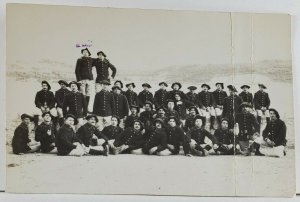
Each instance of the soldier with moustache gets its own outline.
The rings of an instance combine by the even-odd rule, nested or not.
[[[58,122],[60,127],[64,124],[63,103],[64,101],[66,96],[70,93],[70,90],[67,88],[68,84],[67,82],[63,80],[59,80],[58,82],[61,87],[60,89],[55,92],[56,107],[59,119]]]
[[[127,85],[126,83],[126,87],[128,88],[127,92],[126,90],[124,94],[126,96],[129,106],[136,105],[138,105],[138,98],[137,93],[132,90],[136,87],[134,83],[128,83]]]
[[[224,89],[224,84],[219,82],[214,85],[216,85],[216,89],[217,90],[213,91],[213,95],[215,102],[215,109],[217,120],[219,125],[221,125],[221,122],[223,110],[223,106],[225,99],[227,96],[227,95],[226,91],[222,90]]]
[[[166,88],[168,87],[167,83],[163,82],[160,82],[159,85],[160,89],[155,92],[154,97],[154,103],[155,107],[162,106],[166,107],[167,105],[168,92],[167,92]]]
[[[189,113],[187,118],[185,122],[185,124],[183,128],[185,132],[188,132],[191,128],[195,126],[195,118],[197,114],[198,116],[199,112],[196,106],[190,106],[188,110],[189,110]]]
[[[125,91],[123,91],[123,84],[121,80],[117,80],[114,82],[114,86],[118,86],[120,89],[120,93],[123,95],[125,95]]]

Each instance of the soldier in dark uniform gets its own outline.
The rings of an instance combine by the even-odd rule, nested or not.
[[[57,149],[55,143],[56,128],[51,121],[51,116],[50,112],[44,112],[42,116],[44,120],[36,129],[35,132],[35,141],[40,142],[41,146],[41,152],[44,153],[57,153]]]
[[[206,121],[205,117],[203,117],[199,115],[197,115],[194,120],[195,120],[195,126],[190,129],[187,134],[188,141],[190,145],[190,147],[192,154],[199,156],[205,156],[209,155],[209,152],[212,151],[213,146],[216,142],[216,140],[214,136],[209,132],[206,130],[205,129],[205,121]],[[204,141],[205,140],[205,136],[206,137],[211,140],[212,144],[209,144]]]
[[[146,101],[151,101],[149,102],[153,103],[153,94],[149,91],[149,87],[150,89],[151,87],[148,83],[144,83],[143,85],[142,83],[143,90],[144,91],[142,91],[138,94],[139,104],[140,108],[144,108],[142,107],[144,106]]]
[[[114,102],[113,103],[113,115],[115,115],[119,117],[120,119],[120,127],[124,128],[124,120],[129,114],[129,107],[127,99],[125,96],[126,95],[121,94],[121,88],[118,86],[113,86],[112,88],[113,94],[113,98]]]
[[[124,153],[141,154],[142,154],[142,149],[144,145],[145,140],[142,132],[143,130],[143,125],[141,121],[139,120],[135,120],[134,123],[134,127],[132,128],[128,128],[123,131],[115,141],[114,144],[114,154]]]
[[[197,106],[198,102],[198,96],[196,92],[195,94],[195,90],[198,88],[195,86],[189,86],[188,89],[190,90],[186,95],[188,101],[192,103],[192,106]]]
[[[192,105],[192,103],[186,100],[184,100],[180,97],[180,93],[178,92],[176,93],[175,94],[175,105],[174,109],[178,112],[179,116],[179,118],[181,122],[182,125],[185,125],[185,121],[187,117],[187,111],[188,107]]]
[[[168,118],[166,114],[167,113],[167,109],[163,106],[158,106],[156,109],[156,114],[152,117],[156,119],[158,118],[164,121],[164,124],[167,124],[167,120]]]
[[[108,86],[111,84],[107,81],[105,80],[101,80],[103,81],[100,81],[100,85],[102,85],[101,90],[100,92],[96,93],[95,98],[93,109],[93,113],[96,115],[97,115],[98,120],[97,127],[100,131],[106,126],[110,125],[111,118],[113,114],[113,108],[114,104],[113,95],[108,89]]]
[[[213,95],[210,91],[209,93],[210,87],[208,84],[202,84],[201,87],[203,89],[198,95],[198,105],[200,109],[200,115],[207,118],[210,117],[210,128],[213,129],[216,116],[215,109],[215,103]]]
[[[262,84],[260,84],[258,85],[260,90],[255,93],[254,96],[253,103],[254,101],[254,106],[256,110],[257,114],[257,118],[260,128],[261,122],[261,118],[263,114],[266,116],[267,124],[270,120],[270,117],[269,110],[268,110],[270,105],[270,101],[268,93],[265,92],[266,86]],[[259,130],[260,132],[260,129]]]
[[[90,51],[86,48],[81,50],[82,57],[77,60],[75,71],[77,82],[80,83],[80,91],[85,97],[87,105],[88,105],[91,93],[92,92],[94,91],[94,81],[92,71],[93,63],[93,59],[90,57],[91,55]]]
[[[160,89],[155,92],[154,97],[154,103],[155,107],[161,106],[165,106],[166,108],[167,104],[166,102],[168,97],[168,93],[166,89],[168,87],[167,83],[163,82],[161,82],[159,83]]]
[[[144,126],[145,130],[151,129],[149,128],[152,126],[154,118],[152,117],[154,116],[153,105],[151,102],[147,101],[145,103],[144,109],[145,107],[145,111],[140,113],[140,119]]]
[[[236,122],[238,125],[239,132],[238,137],[238,142],[241,152],[246,155],[251,155],[252,150],[255,150],[255,155],[261,156],[263,155],[259,150],[261,145],[257,143],[256,140],[260,135],[259,134],[259,126],[257,121],[255,117],[250,111],[252,107],[249,103],[245,102],[240,105],[239,110],[243,112],[237,114],[236,118]]]
[[[138,116],[140,108],[136,105],[131,105],[130,109],[131,113],[126,119],[124,122],[125,125],[125,129],[131,127],[133,127],[134,121],[135,119],[139,119],[139,116]]]
[[[108,154],[108,138],[104,135],[96,128],[96,124],[98,120],[96,115],[91,114],[86,117],[87,122],[77,130],[77,137],[80,139],[85,146],[86,153],[93,155],[102,155],[107,156]]]
[[[123,96],[125,93],[125,91],[123,91],[123,85],[122,81],[118,80],[117,79],[114,83],[114,86],[117,86],[121,89],[120,92]]]
[[[229,120],[225,118],[224,117],[221,121],[221,127],[215,131],[214,135],[217,141],[216,142],[213,147],[215,151],[218,155],[222,154],[227,155],[233,155],[234,153],[235,140],[234,139],[234,133],[230,131],[229,130],[228,128]]]
[[[253,105],[253,97],[252,93],[249,92],[250,86],[248,85],[244,85],[240,87],[242,88],[240,89],[244,90],[239,94],[240,98],[241,96],[242,102],[246,102],[250,104],[252,107]]]
[[[71,91],[68,95],[67,94],[63,103],[63,114],[70,114],[74,115],[77,119],[78,124],[77,126],[78,128],[83,125],[83,119],[87,114],[87,104],[83,94],[78,91],[80,84],[75,81],[73,81],[69,83],[70,89],[71,87]]]
[[[171,87],[174,90],[169,91],[168,94],[168,99],[176,100],[175,99],[175,93],[179,93],[181,97],[183,100],[187,100],[186,94],[182,91],[180,90],[182,87],[181,83],[177,82],[176,82],[172,84]]]
[[[156,152],[160,150],[162,151],[167,148],[167,138],[164,121],[162,119],[158,118],[157,117],[154,121],[154,125],[150,130],[146,132],[147,134],[147,138],[145,142],[145,144],[142,150],[144,154],[151,154],[153,155],[158,153]]]
[[[102,88],[101,81],[105,80],[106,81],[110,82],[111,77],[112,79],[114,79],[117,71],[115,66],[111,64],[107,58],[106,59],[106,54],[102,51],[97,52],[98,58],[94,59],[93,62],[93,66],[95,66],[97,74],[95,87],[96,93],[100,92]],[[109,68],[112,72],[111,76],[109,74]]]
[[[29,129],[28,127],[33,120],[34,119],[33,117],[26,114],[22,114],[21,117],[22,123],[15,129],[14,134],[12,141],[12,145],[13,153],[16,154],[32,153],[38,151],[40,148],[40,144],[31,144],[31,140],[29,138]]]
[[[124,130],[119,126],[120,122],[120,118],[116,116],[112,116],[111,119],[111,125],[105,127],[102,131],[102,132],[106,138],[107,136],[108,142],[108,144],[110,148],[111,154],[113,151],[113,149],[116,149],[114,145],[115,140],[119,138],[120,135]]]
[[[199,113],[198,110],[196,106],[190,106],[189,109],[189,113],[184,126],[183,128],[185,132],[188,132],[191,128],[195,126],[195,119],[196,115],[200,114]]]
[[[280,116],[277,110],[271,108],[269,109],[270,117],[270,121],[267,125],[263,132],[263,141],[264,139],[263,145],[268,147],[272,151],[264,153],[268,156],[282,157],[287,154],[286,153],[285,149],[287,141],[286,138],[286,129],[287,131],[286,124],[280,118]]]
[[[227,97],[227,95],[226,91],[222,90],[224,89],[224,87],[223,83],[219,83],[221,82],[217,83],[216,84],[216,88],[217,88],[214,92],[213,90],[213,95],[215,102],[215,110],[218,123],[220,126],[221,122],[223,109],[223,105],[226,97]]]
[[[127,86],[126,87],[129,89],[123,94],[126,96],[129,106],[134,105],[138,105],[138,98],[137,93],[133,91],[133,88],[135,88],[135,84],[133,83],[129,83],[125,85]]]
[[[57,112],[55,106],[55,98],[53,92],[51,91],[51,87],[49,83],[47,81],[43,81],[41,82],[42,86],[42,90],[41,90],[36,93],[35,100],[35,104],[38,110],[35,112],[34,119],[35,127],[39,126],[38,125],[39,117],[42,113],[50,111],[50,112],[53,117],[53,121],[55,125],[57,122]]]
[[[59,124],[61,127],[64,123],[63,112],[63,103],[65,98],[70,92],[67,87],[68,85],[68,83],[67,82],[63,80],[59,80],[58,83],[60,84],[61,88],[55,92],[55,99],[57,104],[56,105],[57,112],[59,119]]]
[[[167,102],[167,108],[168,106],[166,113],[166,115],[169,119],[169,117],[173,116],[178,120],[180,119],[179,116],[178,112],[174,109],[175,107],[175,101],[171,99],[168,99]]]
[[[235,116],[237,115],[239,106],[242,102],[241,98],[237,95],[236,94],[237,90],[236,89],[233,85],[228,85],[227,87],[229,90],[229,96],[225,98],[223,106],[223,110],[222,115],[223,117],[228,119],[229,121],[229,130],[233,130],[235,121]]]

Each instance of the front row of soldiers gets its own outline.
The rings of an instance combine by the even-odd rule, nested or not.
[[[40,151],[44,153],[56,153],[60,155],[80,156],[87,155],[96,155],[121,154],[125,153],[129,154],[168,155],[175,155],[180,153],[182,147],[185,156],[206,156],[213,153],[228,155],[238,154],[251,155],[254,151],[255,155],[264,156],[260,149],[261,144],[271,148],[272,152],[270,155],[281,157],[285,155],[286,138],[286,125],[280,118],[279,113],[274,109],[269,109],[270,115],[270,120],[263,132],[263,139],[259,138],[259,124],[251,112],[252,106],[248,103],[243,102],[239,107],[239,112],[237,115],[234,130],[230,129],[230,121],[226,118],[221,119],[221,127],[212,134],[204,128],[206,119],[198,114],[197,107],[189,107],[189,116],[184,126],[177,117],[172,114],[167,114],[164,108],[157,109],[157,113],[153,121],[149,123],[143,121],[143,116],[135,117],[140,107],[135,106],[131,106],[132,118],[128,118],[124,129],[120,127],[120,118],[115,115],[111,117],[110,125],[105,126],[101,131],[95,126],[99,120],[97,116],[93,114],[86,116],[86,123],[76,130],[75,126],[78,122],[77,118],[71,114],[67,114],[64,119],[64,123],[57,131],[51,119],[52,117],[50,111],[42,113],[43,121],[35,130],[35,141],[30,141],[28,127],[30,123],[34,119],[31,115],[24,114],[21,116],[22,122],[15,130],[12,142],[13,150],[13,154],[20,154]],[[211,141],[205,141],[206,137]]]

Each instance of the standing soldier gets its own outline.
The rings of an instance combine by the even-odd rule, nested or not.
[[[184,92],[180,90],[182,87],[181,83],[177,82],[176,82],[172,84],[171,87],[174,90],[169,91],[168,94],[168,99],[176,100],[175,99],[175,93],[180,93],[180,95],[183,100],[187,100],[187,98]]]
[[[198,105],[200,109],[200,115],[206,117],[206,119],[210,116],[210,128],[213,129],[216,116],[215,109],[214,111],[215,102],[213,96],[213,95],[210,91],[209,93],[210,87],[208,84],[202,84],[201,87],[203,89],[198,95]]]
[[[188,101],[192,103],[192,106],[197,106],[198,102],[197,104],[197,98],[198,96],[196,92],[195,94],[195,90],[198,88],[194,86],[189,86],[188,89],[190,90],[186,95]]]
[[[227,96],[227,95],[226,91],[222,90],[224,89],[224,87],[223,83],[219,83],[221,82],[217,83],[216,84],[216,89],[213,93],[214,98],[216,106],[215,105],[215,110],[217,118],[218,124],[221,125],[222,114],[223,110],[223,106],[225,99]]]
[[[70,89],[71,87],[71,91],[68,95],[67,94],[63,103],[63,113],[64,115],[69,114],[71,114],[77,118],[77,122],[78,122],[77,128],[78,128],[83,125],[83,119],[87,114],[87,104],[83,94],[78,91],[79,87],[80,89],[80,84],[75,81],[73,81],[69,83]]]
[[[67,82],[63,80],[59,80],[58,83],[60,84],[61,88],[55,92],[55,99],[57,104],[56,107],[59,119],[59,124],[60,128],[64,123],[63,112],[63,103],[65,98],[70,92],[67,88],[68,84]]]
[[[122,81],[118,80],[117,79],[114,83],[114,86],[117,86],[121,89],[120,92],[123,96],[125,93],[125,91],[123,91],[123,85]]]
[[[149,87],[150,89],[151,87],[148,83],[144,83],[143,85],[142,83],[143,91],[140,92],[138,96],[140,108],[144,108],[142,107],[144,106],[146,101],[151,101],[149,102],[153,103],[153,94],[149,91]]]
[[[129,114],[129,107],[128,102],[125,96],[126,95],[121,94],[121,88],[118,86],[114,86],[112,87],[113,95],[113,105],[112,112],[113,110],[113,115],[118,116],[120,119],[120,127],[124,128],[124,120]]]
[[[265,92],[266,86],[262,84],[260,84],[258,85],[260,90],[255,93],[254,96],[254,106],[256,110],[257,114],[257,118],[259,125],[259,130],[260,132],[261,118],[264,113],[265,114],[267,122],[267,124],[270,120],[270,117],[269,110],[268,110],[270,105],[270,101],[268,93]]]
[[[244,85],[242,86],[241,87],[242,91],[243,90],[239,95],[241,98],[243,102],[247,102],[248,103],[253,107],[253,97],[252,93],[249,92],[250,86],[248,85]]]
[[[155,92],[154,97],[154,103],[155,107],[163,106],[166,107],[167,105],[166,100],[167,102],[168,93],[166,89],[166,87],[168,87],[167,83],[163,82],[161,82],[159,83],[160,89]]]
[[[41,90],[36,93],[35,100],[35,104],[38,109],[34,116],[34,120],[35,126],[36,128],[38,126],[39,116],[42,113],[50,111],[50,112],[53,117],[53,121],[56,126],[57,120],[57,112],[55,108],[55,98],[53,92],[51,91],[51,87],[49,83],[47,81],[43,81],[41,82],[42,86],[42,90]]]
[[[175,107],[174,109],[178,112],[179,116],[179,118],[183,126],[185,125],[185,121],[187,117],[187,111],[188,107],[192,105],[192,103],[190,103],[190,102],[186,100],[182,100],[182,99],[179,92],[178,92],[176,93],[175,94]]]
[[[90,51],[86,48],[81,50],[82,57],[77,60],[75,71],[77,82],[81,83],[80,87],[80,91],[85,97],[87,105],[88,105],[90,99],[90,95],[92,91],[93,91],[95,87],[94,86],[93,74],[92,73],[93,59],[90,57],[91,55]]]
[[[236,94],[237,90],[236,89],[233,85],[228,85],[227,87],[229,91],[229,96],[225,98],[223,106],[223,110],[222,115],[223,117],[228,119],[229,121],[229,129],[233,131],[234,128],[235,118],[238,112],[238,109],[242,102],[241,98],[237,95]]]
[[[98,58],[94,59],[93,62],[93,66],[95,66],[97,74],[96,81],[96,89],[95,87],[96,93],[97,93],[101,91],[101,81],[105,80],[109,82],[111,78],[114,79],[117,71],[114,65],[112,65],[106,57],[106,54],[102,51],[97,52]],[[112,72],[111,76],[109,76],[109,68]]]
[[[135,88],[135,84],[133,83],[129,83],[125,85],[127,86],[126,87],[129,89],[123,94],[126,96],[129,106],[134,105],[138,105],[138,100],[137,93],[133,91],[133,88]]]
[[[110,125],[111,117],[113,114],[113,97],[112,93],[108,91],[108,86],[111,84],[106,80],[102,80],[101,82],[100,80],[101,90],[101,91],[97,93],[96,92],[95,99],[93,109],[93,113],[98,116],[97,117],[99,121],[98,120],[97,127],[100,131],[101,130],[106,126]]]

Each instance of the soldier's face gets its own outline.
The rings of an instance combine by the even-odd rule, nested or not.
[[[208,89],[205,85],[202,89],[204,90],[202,91],[208,91]]]
[[[190,90],[191,93],[194,93],[196,91],[194,90]]]
[[[216,86],[218,90],[222,90],[222,86],[219,84]]]
[[[46,114],[44,117],[44,121],[46,122],[50,122],[51,121],[51,117],[50,114]]]
[[[145,86],[142,88],[146,91],[150,90],[149,89],[149,88]]]
[[[245,92],[248,92],[248,88],[244,87],[246,88],[243,88],[244,93]]]
[[[277,117],[274,111],[269,111],[270,116],[271,120],[276,120],[277,118]]]
[[[228,122],[226,121],[222,121],[221,126],[222,129],[224,130],[228,129]]]
[[[128,87],[129,90],[132,90],[133,88],[132,84],[131,86],[130,84]]]
[[[155,127],[158,128],[162,128],[162,124],[161,123],[157,121],[155,124]]]
[[[117,118],[113,117],[111,120],[111,125],[113,126],[117,126],[118,125],[118,121]]]
[[[103,90],[107,90],[108,85],[102,84],[101,83],[101,87]]]
[[[168,107],[169,109],[173,109],[174,107],[174,102],[168,102]]]
[[[65,124],[71,126],[73,126],[75,121],[74,118],[70,117],[69,117],[65,120]]]
[[[137,109],[134,107],[131,108],[131,113],[134,115],[138,114],[137,113]]]
[[[71,84],[71,86],[70,87],[73,92],[77,91],[78,89],[77,85],[75,84]]]
[[[120,94],[120,90],[116,88],[115,90],[114,88],[114,92],[117,94]]]
[[[146,104],[145,106],[145,110],[148,111],[152,110],[151,109],[151,105],[150,104]]]
[[[48,90],[48,85],[46,84],[42,84],[42,89],[44,90]]]
[[[96,125],[96,119],[93,117],[89,119],[88,122],[90,124],[94,126]]]
[[[260,91],[264,91],[264,88],[260,86],[260,88],[259,86]]]
[[[176,94],[175,95],[175,99],[178,101],[182,100],[181,99],[180,95]]]
[[[103,53],[102,55],[101,52],[98,56],[99,59],[102,60],[104,59]]]
[[[175,127],[176,125],[176,121],[174,119],[170,119],[168,122],[169,126],[171,127]]]
[[[82,53],[82,54],[84,57],[88,57],[89,54],[87,50],[84,50]]]
[[[161,84],[160,87],[160,89],[164,90],[166,88],[164,84]]]
[[[165,113],[164,109],[159,109],[158,112],[159,114],[164,115]]]
[[[196,119],[195,122],[195,126],[199,128],[201,128],[203,124],[202,119]]]
[[[30,120],[29,118],[24,118],[23,121],[27,126],[29,125],[31,121]]]
[[[190,111],[190,115],[195,116],[196,114],[196,113],[195,109],[191,109]]]
[[[62,89],[66,88],[66,85],[64,83],[62,83],[60,84],[61,88],[64,88]]]
[[[179,90],[179,85],[175,84],[173,87],[174,90]]]
[[[134,129],[136,130],[140,130],[141,128],[141,126],[139,122],[135,122],[134,125]]]
[[[121,83],[120,82],[116,82],[115,85],[116,86],[117,86],[121,88]]]

